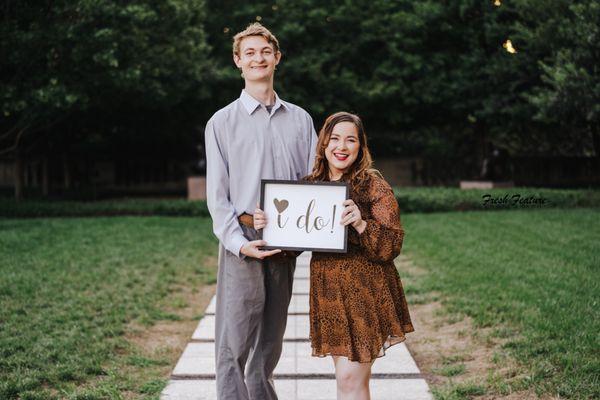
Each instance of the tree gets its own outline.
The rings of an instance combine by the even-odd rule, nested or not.
[[[0,83],[3,119],[0,124],[1,155],[12,155],[15,161],[15,195],[18,200],[22,195],[21,158],[29,147],[47,139],[50,133],[54,133],[53,141],[69,142],[68,132],[49,128],[58,124],[64,124],[75,115],[103,115],[106,120],[115,120],[117,116],[140,110],[165,115],[170,110],[180,107],[189,111],[189,103],[196,105],[210,96],[205,83],[211,75],[210,61],[205,57],[209,50],[203,29],[204,7],[202,0],[187,0],[133,1],[123,5],[115,1],[64,1],[38,2],[6,2],[2,12],[3,22],[0,29],[0,64],[3,72]],[[108,131],[94,132],[105,138]],[[85,125],[85,121],[73,117],[79,123]],[[77,131],[82,125],[77,125],[72,130]]]
[[[539,121],[559,127],[562,131],[575,133],[573,140],[578,140],[584,147],[584,152],[600,158],[600,72],[598,66],[600,62],[600,5],[600,1],[587,1],[583,2],[568,2],[568,12],[562,16],[567,20],[556,29],[565,45],[555,51],[549,60],[540,60],[539,64],[542,70],[542,84],[530,93],[527,98],[538,109],[534,118]]]

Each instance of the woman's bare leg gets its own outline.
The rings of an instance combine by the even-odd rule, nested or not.
[[[349,361],[347,357],[339,356],[333,356],[337,387],[337,400],[370,400],[369,382],[371,374],[371,369],[373,362],[369,363],[362,363]]]

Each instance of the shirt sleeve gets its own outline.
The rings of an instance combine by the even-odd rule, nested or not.
[[[213,232],[226,249],[235,255],[241,258],[246,258],[240,251],[241,247],[249,241],[244,236],[239,223],[236,211],[230,199],[230,184],[228,164],[223,147],[216,132],[213,119],[207,122],[205,133],[205,143],[207,163],[206,179],[207,181],[207,205],[213,221]]]
[[[316,146],[318,140],[313,121],[309,114],[307,112],[309,135],[310,135],[309,144],[309,154],[308,158],[306,175],[310,175],[312,172],[316,155]]]
[[[383,262],[392,261],[400,254],[403,242],[404,234],[404,230],[401,223],[398,203],[390,186],[384,181],[374,177],[375,181],[370,191],[371,203],[371,218],[364,218],[367,224],[365,229],[361,234],[357,234],[359,245],[366,254],[369,259],[378,262]]]

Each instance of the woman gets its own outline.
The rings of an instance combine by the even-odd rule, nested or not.
[[[372,365],[376,358],[383,356],[387,348],[405,340],[405,333],[414,331],[401,282],[393,261],[401,251],[404,233],[399,216],[399,208],[391,187],[372,166],[372,161],[363,124],[358,116],[344,112],[339,112],[327,118],[319,134],[315,163],[312,174],[304,179],[311,181],[342,181],[350,184],[350,199],[345,200],[341,223],[350,226],[348,233],[348,252],[344,254],[313,252],[310,265],[310,336],[313,356],[323,357],[331,355],[335,366],[338,399],[370,400],[369,385]],[[267,222],[264,212],[257,208],[254,215],[255,229],[263,229]]]

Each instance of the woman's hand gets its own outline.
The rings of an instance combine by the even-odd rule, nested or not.
[[[258,204],[257,207],[254,211],[253,217],[254,229],[257,230],[262,229],[266,226],[267,222],[266,215],[259,207]]]
[[[341,203],[346,207],[342,213],[342,218],[340,222],[343,225],[352,225],[360,235],[366,227],[367,222],[363,220],[360,210],[351,198]]]

